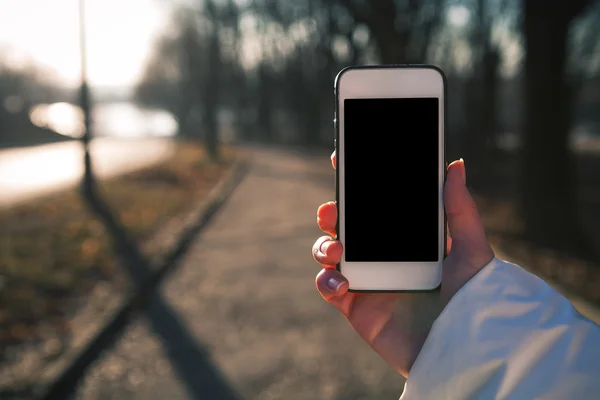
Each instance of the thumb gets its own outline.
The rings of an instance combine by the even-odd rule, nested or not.
[[[466,175],[464,161],[461,159],[452,163],[448,166],[444,191],[444,201],[447,217],[448,226],[453,243],[453,249],[471,247],[479,248],[479,246],[489,247],[486,235],[474,201],[470,194],[466,185]]]

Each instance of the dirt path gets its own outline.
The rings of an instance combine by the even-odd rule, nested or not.
[[[320,298],[314,287],[314,277],[318,269],[310,253],[312,243],[320,234],[315,222],[316,209],[320,203],[334,198],[334,175],[326,153],[315,156],[271,150],[255,150],[253,169],[207,230],[203,233],[183,264],[165,284],[162,291],[165,303],[151,305],[152,319],[142,318],[130,327],[115,349],[108,352],[91,370],[78,392],[77,399],[228,399],[233,389],[247,399],[397,399],[402,391],[403,380],[375,355],[349,327],[346,321]],[[156,320],[163,320],[163,328],[156,329]]]
[[[76,397],[82,399],[235,399],[234,391],[247,399],[340,399],[397,399],[402,391],[404,381],[372,352],[349,327],[346,321],[319,297],[313,283],[318,267],[313,261],[309,250],[320,233],[315,223],[315,211],[320,203],[334,198],[334,175],[326,153],[312,156],[300,153],[255,149],[252,170],[210,226],[201,236],[181,267],[166,281],[162,291],[164,301],[155,302],[149,307],[151,318],[144,317],[131,326],[115,348],[111,350],[92,368]],[[600,320],[598,311],[574,297],[574,303],[585,313]]]

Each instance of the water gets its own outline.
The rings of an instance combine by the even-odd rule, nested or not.
[[[83,157],[83,148],[78,141],[65,142],[20,148],[0,149],[0,209],[14,205],[27,200],[73,186],[80,182],[84,174]],[[163,162],[173,156],[176,150],[175,143],[166,138],[138,139],[131,140],[120,138],[105,138],[93,139],[90,149],[95,175],[101,178],[107,178]]]
[[[92,112],[93,123],[92,128],[94,139],[91,144],[92,158],[96,175],[103,178],[121,174],[162,162],[172,156],[175,151],[175,145],[169,138],[177,133],[177,124],[173,116],[165,111],[143,109],[132,103],[119,102],[117,103],[102,103],[95,106]],[[0,208],[8,207],[23,201],[75,185],[80,181],[83,175],[83,149],[78,141],[66,142],[20,148],[0,149]],[[40,104],[31,109],[30,118],[35,125],[49,128],[63,135],[76,138],[81,137],[84,131],[83,112],[79,107],[68,103],[54,103],[52,104]]]
[[[153,137],[170,137],[175,135],[177,131],[177,123],[174,117],[168,112],[161,110],[153,110],[143,109],[131,103],[110,103],[100,105],[93,110],[94,133],[99,136],[109,136],[126,138]]]
[[[177,122],[171,114],[162,110],[156,110],[144,109],[131,102],[117,102],[113,103],[99,103],[92,110],[92,132],[94,136],[101,137],[137,138],[173,137],[177,131]],[[63,135],[77,138],[82,136],[84,130],[83,119],[83,113],[79,107],[68,103],[55,103],[53,104],[41,104],[34,107],[30,115],[33,123],[38,126],[49,128]]]

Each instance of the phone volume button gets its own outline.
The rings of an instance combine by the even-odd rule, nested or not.
[[[337,142],[336,136],[337,134],[337,118],[335,112],[334,114],[333,124],[334,132],[334,148],[336,148]]]

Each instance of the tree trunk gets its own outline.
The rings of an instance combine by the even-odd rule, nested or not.
[[[525,5],[524,28],[526,53],[524,69],[525,75],[525,110],[522,152],[521,210],[527,235],[538,243],[565,250],[575,250],[577,246],[579,229],[577,221],[576,204],[576,190],[573,160],[569,145],[568,135],[570,122],[567,86],[565,77],[568,25],[571,18],[560,14],[552,15],[541,13],[539,8],[534,7],[526,1]]]
[[[312,147],[319,145],[321,140],[321,112],[322,108],[318,90],[311,88],[307,88],[305,95],[303,119],[304,119],[304,132],[303,137],[307,146]]]
[[[259,92],[258,94],[257,117],[258,127],[259,131],[257,137],[261,140],[269,143],[274,141],[272,114],[273,107],[272,94],[272,86],[273,84],[271,74],[267,69],[268,67],[263,63],[260,64],[258,72],[259,82],[258,88]]]
[[[192,136],[189,130],[189,125],[188,120],[193,104],[194,100],[191,91],[189,90],[190,86],[190,82],[187,78],[181,85],[181,98],[176,107],[174,107],[172,111],[177,121],[178,130],[176,134],[180,137],[186,138]]]
[[[470,169],[469,176],[469,184],[480,190],[480,184],[482,180],[483,174],[482,168],[484,156],[485,139],[483,111],[486,94],[482,85],[482,75],[476,74],[466,81],[464,96],[466,126],[465,129],[465,138],[463,146],[464,154],[461,154],[469,164]]]
[[[483,94],[481,104],[481,139],[482,145],[481,151],[480,169],[482,178],[480,184],[483,187],[489,187],[489,178],[493,172],[493,165],[497,159],[496,154],[496,145],[495,140],[498,127],[498,89],[498,68],[500,59],[496,48],[488,43],[485,49],[482,60],[482,80],[481,85]]]
[[[484,55],[483,62],[483,80],[482,85],[486,98],[484,105],[482,103],[484,124],[484,131],[486,135],[485,141],[488,148],[493,144],[495,138],[495,134],[498,128],[498,117],[497,113],[498,105],[498,72],[500,60],[497,48],[489,47]]]
[[[485,190],[490,182],[490,167],[493,162],[490,142],[496,129],[496,99],[497,75],[499,59],[495,45],[491,43],[491,18],[489,14],[487,0],[478,0],[476,8],[477,12],[470,38],[473,53],[472,60],[474,64],[473,72],[467,83],[465,100],[466,108],[466,127],[465,154],[467,161],[470,165],[470,182],[476,189]]]
[[[208,58],[208,72],[209,76],[205,84],[205,91],[202,99],[204,106],[203,118],[204,122],[204,142],[209,156],[213,159],[219,159],[219,153],[218,149],[219,141],[219,123],[218,116],[220,101],[220,87],[221,50],[219,38],[219,33],[218,18],[215,7],[212,1],[206,3],[208,16],[213,20],[213,27],[209,45]]]

